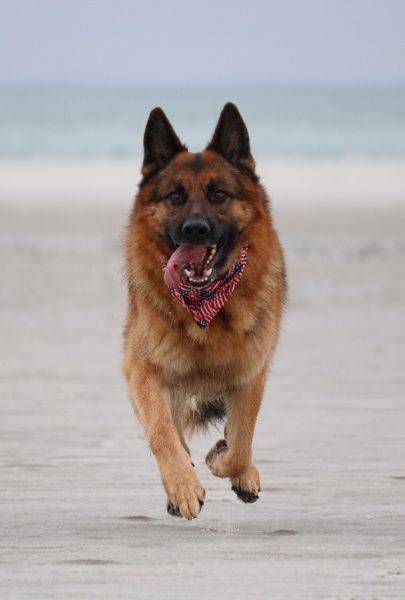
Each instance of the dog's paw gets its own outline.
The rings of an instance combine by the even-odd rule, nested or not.
[[[167,494],[167,512],[173,516],[182,517],[189,520],[198,516],[201,509],[204,504],[205,490],[201,485],[195,473],[194,469],[190,468],[189,470],[167,475],[164,480],[164,484]]]
[[[252,464],[246,468],[237,461],[233,460],[232,456],[229,452],[226,440],[223,439],[218,441],[206,456],[206,463],[214,475],[223,478],[229,477],[231,481],[232,489],[235,492],[239,499],[246,503],[253,503],[259,498],[260,486],[260,477],[257,468]]]
[[[213,475],[222,478],[236,478],[240,476],[249,469],[249,463],[246,464],[242,462],[240,456],[233,453],[228,448],[226,440],[220,439],[208,453],[205,460],[208,467]]]
[[[246,503],[254,503],[259,499],[260,485],[260,477],[257,468],[253,465],[251,465],[246,473],[238,477],[231,479],[232,489],[240,500]]]
[[[215,445],[209,451],[206,456],[205,461],[208,467],[211,468],[215,461],[221,454],[225,453],[228,449],[227,443],[225,439],[222,439],[217,441]]]
[[[205,461],[210,470],[212,474],[218,477],[228,477],[227,470],[226,460],[228,457],[228,448],[227,443],[225,439],[219,439],[216,443],[210,450],[206,456]]]
[[[178,507],[174,506],[168,499],[167,504],[167,512],[172,516],[180,517],[182,516]]]

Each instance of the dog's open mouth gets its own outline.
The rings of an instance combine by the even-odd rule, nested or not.
[[[181,244],[175,250],[170,257],[167,263],[164,274],[164,281],[169,288],[177,287],[183,283],[196,287],[202,287],[206,286],[212,282],[216,275],[214,263],[217,253],[218,245],[197,245]]]

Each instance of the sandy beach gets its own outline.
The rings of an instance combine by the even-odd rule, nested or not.
[[[242,505],[231,492],[228,482],[212,478],[204,464],[204,455],[219,435],[218,430],[190,441],[195,463],[208,497],[200,517],[191,523],[171,518],[165,511],[165,499],[156,467],[128,401],[120,369],[125,290],[122,274],[122,234],[138,178],[139,164],[128,162],[0,162],[0,323],[0,461],[0,594],[5,598],[177,598],[366,599],[399,599],[405,597],[405,373],[404,369],[405,319],[405,161],[265,162],[257,167],[272,195],[274,216],[286,251],[290,291],[283,329],[255,438],[255,454],[264,489],[255,505]]]

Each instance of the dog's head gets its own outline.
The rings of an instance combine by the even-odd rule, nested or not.
[[[211,141],[204,152],[191,154],[180,141],[163,111],[156,107],[150,114],[144,137],[144,160],[142,170],[143,177],[137,202],[137,209],[143,212],[143,225],[151,229],[155,236],[154,240],[168,261],[164,278],[169,287],[177,286],[182,282],[195,287],[204,287],[227,270],[242,246],[247,242],[250,228],[258,214],[263,212],[264,205],[251,152],[247,129],[235,105],[228,103],[223,109]]]

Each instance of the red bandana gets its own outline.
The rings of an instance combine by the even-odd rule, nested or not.
[[[177,287],[170,288],[171,295],[178,300],[188,311],[192,316],[199,327],[203,329],[207,327],[210,322],[226,303],[240,281],[247,262],[247,251],[248,247],[246,244],[241,251],[237,263],[229,269],[227,273],[220,278],[216,279],[206,287],[199,289],[186,284],[182,284]]]

